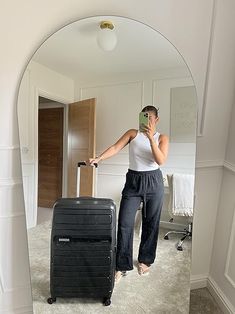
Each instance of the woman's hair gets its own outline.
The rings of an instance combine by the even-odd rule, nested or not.
[[[158,116],[159,108],[157,108],[151,105],[149,105],[145,106],[142,110],[142,112],[149,112],[150,111],[154,113],[157,118]]]

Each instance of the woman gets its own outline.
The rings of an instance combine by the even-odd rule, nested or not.
[[[126,178],[126,182],[122,194],[118,222],[117,247],[117,252],[115,282],[118,282],[128,271],[133,269],[133,238],[135,217],[137,209],[140,207],[140,203],[143,202],[142,219],[142,229],[141,242],[139,247],[138,262],[138,271],[139,275],[144,275],[149,273],[150,266],[155,260],[160,218],[163,201],[164,190],[162,174],[159,168],[166,160],[168,153],[168,147],[169,141],[167,136],[157,132],[156,127],[159,120],[158,111],[154,106],[145,106],[141,112],[148,112],[149,120],[148,125],[141,128],[141,132],[135,129],[130,129],[113,145],[107,149],[99,156],[89,160],[90,164],[97,163],[110,157],[116,154],[129,143],[129,169]]]

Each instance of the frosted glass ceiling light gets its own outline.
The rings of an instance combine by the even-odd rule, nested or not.
[[[112,22],[108,21],[102,21],[99,26],[100,28],[98,32],[97,39],[98,46],[103,50],[106,51],[112,51],[115,47],[117,43],[117,38],[114,30],[114,26]]]

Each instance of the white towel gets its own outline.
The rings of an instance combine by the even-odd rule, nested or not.
[[[172,175],[172,214],[178,216],[193,216],[194,190],[194,175],[188,174],[184,174],[176,173]]]

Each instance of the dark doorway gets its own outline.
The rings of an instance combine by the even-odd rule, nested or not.
[[[45,208],[52,208],[55,200],[62,196],[63,168],[63,154],[64,110],[63,106],[52,108],[48,108],[48,103],[46,107],[40,106],[38,114],[38,185],[38,206]],[[39,103],[43,101],[40,99]]]

